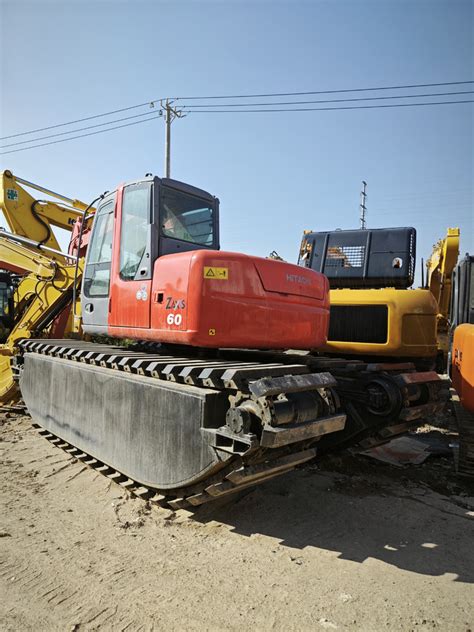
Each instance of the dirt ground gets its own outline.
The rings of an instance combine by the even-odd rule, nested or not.
[[[470,489],[457,483],[449,459],[431,457],[424,465],[398,469],[364,457],[334,457],[270,482],[233,503],[192,513],[152,507],[70,457],[36,434],[25,416],[0,416],[0,630],[9,630],[293,630],[474,630],[474,498]]]

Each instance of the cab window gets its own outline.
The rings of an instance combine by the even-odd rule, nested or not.
[[[91,241],[88,254],[84,283],[84,291],[86,296],[91,297],[108,297],[110,280],[110,270],[112,258],[112,249],[114,209],[114,203],[111,201],[104,204],[98,209],[94,224]]]
[[[188,194],[161,187],[161,231],[164,236],[204,246],[212,246],[214,241],[214,232],[213,207],[206,201]]]
[[[149,239],[150,211],[150,183],[142,183],[125,187],[123,195],[120,249],[120,277],[124,280],[131,280],[135,278],[141,262],[146,252]]]

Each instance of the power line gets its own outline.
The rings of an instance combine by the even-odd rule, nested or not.
[[[438,102],[386,104],[362,106],[344,106],[317,108],[285,108],[263,109],[250,109],[240,110],[236,109],[232,110],[198,110],[188,109],[184,111],[187,113],[258,113],[281,112],[298,112],[321,111],[351,110],[360,109],[392,108],[403,107],[412,107],[455,104],[473,103],[474,100],[458,100],[456,101],[442,101]]]
[[[20,152],[39,147],[65,142],[76,139],[94,135],[103,133],[114,130],[144,123],[153,119],[161,118],[161,115],[158,115],[151,118],[121,125],[110,128],[84,134],[64,139],[49,142],[18,149],[12,150],[5,152],[0,152],[0,156],[1,155]]]
[[[415,94],[403,95],[395,95],[371,97],[363,97],[343,99],[319,100],[309,100],[285,102],[242,103],[232,104],[226,103],[224,107],[250,107],[290,105],[334,103],[369,101],[396,99],[418,98],[474,94],[473,90],[467,91],[446,92],[436,93]],[[193,104],[185,107],[188,108],[202,108],[206,107],[215,108],[223,107],[222,104]]]
[[[7,136],[3,137],[0,137],[0,140],[4,140],[48,130],[66,126],[81,122],[83,122],[131,110],[146,106],[154,107],[155,102],[160,101],[157,98],[156,100],[123,108],[118,109],[103,113],[86,117],[63,123],[53,125]]]
[[[273,109],[219,110],[193,110],[191,107],[183,111],[185,114],[194,113],[259,113],[284,112],[332,111],[366,109],[389,108],[431,106],[440,105],[470,103],[474,103],[474,100],[459,100],[455,101],[446,101],[419,103],[410,103],[384,104],[361,106],[345,106],[314,108],[277,108]],[[89,136],[144,123],[151,120],[161,118],[161,114],[146,119],[104,129],[59,140],[29,146],[0,153],[2,155],[24,151],[35,148],[51,145]],[[36,142],[34,140],[29,142]]]
[[[469,81],[447,82],[438,83],[416,84],[376,87],[346,89],[299,92],[276,93],[256,94],[248,94],[209,96],[188,96],[176,97],[182,100],[215,99],[242,98],[256,98],[271,97],[294,96],[298,96],[322,94],[331,94],[351,92],[376,91],[383,90],[405,89],[429,87],[433,87],[470,84],[474,83],[474,80]]]
[[[0,149],[36,142],[42,140],[48,139],[75,133],[76,132],[88,130],[113,124],[114,123],[139,118],[146,116],[153,118],[157,118],[156,115],[147,112],[140,114],[121,118],[112,120],[107,122],[68,131],[36,138],[30,140],[11,143],[6,145],[0,146]],[[162,116],[161,112],[158,117]]]
[[[445,82],[421,84],[412,84],[393,86],[388,86],[344,89],[278,93],[252,94],[199,96],[176,97],[176,100],[222,99],[235,98],[253,98],[312,95],[325,94],[332,94],[354,92],[375,91],[419,88],[449,86],[470,84],[474,83],[474,81],[469,81]],[[151,107],[155,107],[155,103],[162,101],[167,97],[158,98],[150,101],[81,118],[70,121],[39,128],[2,137],[0,137],[0,141],[49,130],[116,114],[147,106]]]
[[[310,104],[315,103],[341,103],[357,101],[370,101],[375,100],[398,99],[414,97],[424,97],[473,94],[474,91],[453,92],[435,93],[421,95],[406,95],[382,97],[366,97],[350,99],[295,101],[291,102],[257,103],[251,104],[226,104],[226,107],[234,107],[263,106],[268,105],[272,106]],[[29,140],[16,142],[1,146],[0,149],[5,149],[10,147],[34,143],[38,141],[67,135],[82,131],[108,126],[116,123],[143,117],[154,117],[154,115],[148,112],[135,115],[111,120],[106,122],[58,133],[36,138]],[[194,108],[213,107],[222,107],[209,104],[197,105],[188,106],[187,111],[191,112]]]

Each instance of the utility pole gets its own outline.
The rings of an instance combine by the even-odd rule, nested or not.
[[[363,182],[362,180],[363,188],[360,195],[360,229],[366,229],[366,210],[367,212],[366,204],[366,200],[367,196],[366,192],[367,184],[364,180]]]
[[[170,178],[171,145],[171,123],[177,118],[181,118],[185,116],[182,110],[172,106],[173,101],[167,98],[165,102],[161,101],[161,106],[164,111],[165,125],[165,177]]]

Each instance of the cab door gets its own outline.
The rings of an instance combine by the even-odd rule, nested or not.
[[[92,234],[87,253],[85,271],[83,276],[82,291],[82,306],[83,328],[86,333],[107,334],[108,330],[111,267],[112,263],[114,226],[115,195],[111,194],[105,198],[98,208],[94,220]]]
[[[109,328],[121,328],[121,332],[111,330],[111,334],[118,333],[127,334],[126,329],[141,329],[150,327],[150,316],[152,273],[152,181],[143,181],[118,188],[118,194],[114,238],[114,250],[112,268],[112,279],[109,308]]]

